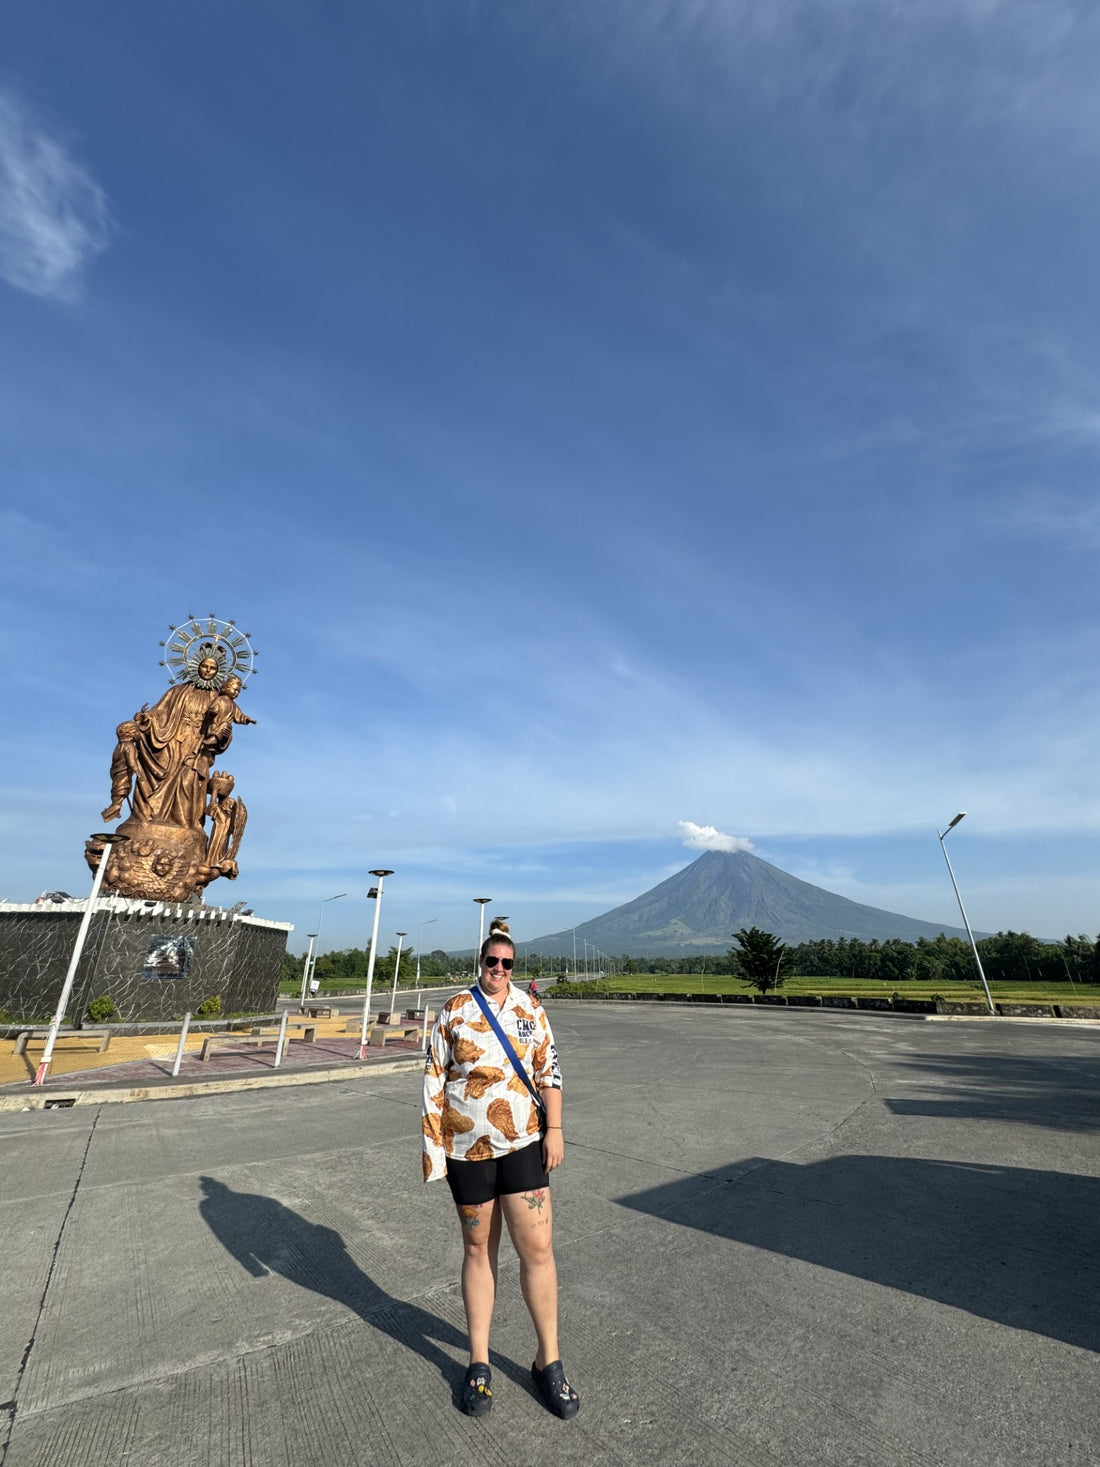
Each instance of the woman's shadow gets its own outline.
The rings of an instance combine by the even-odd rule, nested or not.
[[[340,1234],[333,1229],[309,1222],[276,1200],[259,1194],[237,1192],[212,1177],[199,1177],[204,1196],[199,1209],[203,1219],[228,1252],[256,1279],[274,1272],[301,1287],[334,1299],[368,1323],[435,1365],[452,1388],[454,1402],[457,1407],[465,1371],[466,1337],[454,1326],[414,1304],[392,1296],[376,1284],[352,1259]],[[494,1361],[509,1378],[527,1387],[527,1374],[493,1352]],[[459,1350],[459,1362],[440,1348],[441,1344]]]

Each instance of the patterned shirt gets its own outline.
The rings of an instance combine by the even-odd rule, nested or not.
[[[445,1176],[447,1159],[475,1161],[499,1157],[530,1143],[539,1133],[538,1109],[469,989],[452,996],[442,1010],[434,1027],[427,1055],[423,1091],[423,1169],[425,1181]],[[544,1009],[511,983],[499,1006],[486,999],[537,1090],[561,1087],[561,1077],[552,1032]]]

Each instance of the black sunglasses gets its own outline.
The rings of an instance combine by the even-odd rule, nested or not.
[[[498,965],[502,966],[506,971],[512,971],[514,964],[514,958],[505,958],[493,956],[487,956],[482,961],[487,968],[492,968]]]

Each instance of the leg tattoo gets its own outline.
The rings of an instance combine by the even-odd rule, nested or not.
[[[545,1189],[536,1189],[538,1190],[529,1191],[522,1194],[523,1198],[526,1202],[529,1210],[537,1210],[541,1215],[545,1200]]]

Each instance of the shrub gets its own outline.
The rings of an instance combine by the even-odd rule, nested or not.
[[[197,1017],[211,1017],[220,1016],[222,1009],[221,999],[218,994],[206,997],[195,1011]]]
[[[117,1009],[112,999],[107,994],[93,999],[87,1004],[87,1015],[94,1022],[100,1023],[107,1022],[117,1017]]]

